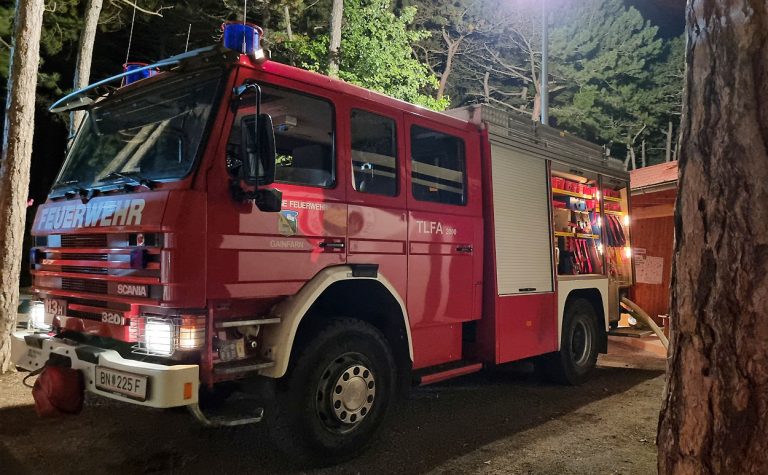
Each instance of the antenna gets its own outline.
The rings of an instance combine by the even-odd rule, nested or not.
[[[189,42],[191,31],[191,24],[190,22],[188,29],[188,33],[186,41],[185,50],[185,54],[188,50]]]
[[[247,0],[244,0],[243,22],[243,27],[245,31],[245,29],[247,16]],[[246,53],[247,49],[246,36],[244,33],[243,37],[242,52]]]
[[[129,40],[126,55],[125,63],[127,64],[129,60],[130,48],[131,48],[132,38],[135,20],[136,12],[136,8],[137,10],[136,4],[139,1],[137,0],[135,4],[134,2],[133,8],[134,6],[133,11],[130,31],[129,36]]]

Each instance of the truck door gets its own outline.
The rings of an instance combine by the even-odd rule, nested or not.
[[[223,205],[209,213],[209,235],[213,245],[223,251],[213,253],[209,265],[214,268],[223,267],[222,274],[233,265],[238,271],[224,280],[223,297],[267,296],[292,294],[324,267],[346,263],[347,206],[344,200],[343,174],[337,173],[335,115],[333,103],[322,91],[308,91],[306,85],[298,92],[288,80],[274,79],[282,84],[260,83],[262,93],[261,112],[269,114],[273,119],[277,161],[274,187],[282,191],[282,208],[280,212],[262,212],[252,205],[235,205],[230,201],[228,211]],[[227,166],[233,174],[239,164],[238,151],[249,135],[241,133],[243,128],[251,127],[255,111],[255,100],[250,101],[243,99],[236,111],[226,147]]]
[[[409,159],[407,165],[409,195],[408,200],[408,293],[407,304],[413,328],[414,348],[429,348],[421,361],[429,365],[461,358],[461,322],[477,319],[480,315],[482,236],[479,181],[479,168],[479,157],[475,160],[467,160],[468,145],[475,149],[476,143],[466,144],[466,135],[437,124],[413,121],[408,126]],[[415,366],[421,366],[417,350]]]

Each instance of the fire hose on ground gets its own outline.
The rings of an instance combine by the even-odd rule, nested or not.
[[[646,312],[635,303],[624,296],[621,300],[622,306],[634,317],[639,321],[643,322],[646,325],[658,336],[665,349],[668,349],[669,341],[661,329]]]

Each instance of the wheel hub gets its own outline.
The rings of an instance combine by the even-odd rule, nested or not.
[[[574,329],[571,342],[571,350],[574,363],[578,366],[584,365],[589,358],[591,351],[592,342],[590,337],[590,333],[583,322],[579,321]]]
[[[342,371],[332,389],[331,407],[334,415],[337,420],[345,424],[354,424],[358,423],[369,413],[375,398],[375,381],[373,373],[367,368],[360,364],[356,364]]]

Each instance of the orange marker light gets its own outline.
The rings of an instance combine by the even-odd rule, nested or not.
[[[184,400],[188,400],[192,398],[192,390],[193,386],[191,382],[188,382],[184,384]]]

